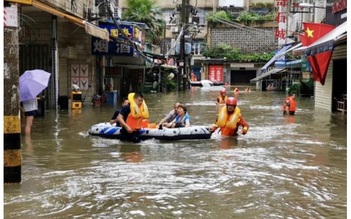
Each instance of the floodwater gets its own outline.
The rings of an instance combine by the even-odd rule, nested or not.
[[[163,218],[275,218],[346,218],[347,207],[346,162],[347,156],[346,115],[314,109],[313,99],[298,97],[298,109],[295,116],[282,117],[281,109],[284,93],[253,91],[249,93],[240,93],[238,97],[238,105],[250,126],[248,134],[232,138],[222,139],[217,136],[206,140],[163,141],[149,140],[136,144],[122,142],[115,140],[87,136],[87,130],[93,124],[108,121],[117,107],[109,106],[94,107],[86,102],[82,110],[74,110],[46,111],[45,117],[35,118],[31,139],[22,138],[22,183],[4,186],[4,218]],[[172,109],[173,103],[179,100],[186,104],[192,119],[192,124],[201,125],[210,125],[215,119],[217,109],[214,103],[219,92],[197,88],[190,90],[164,94],[146,94],[146,102],[149,107],[152,122],[157,122]],[[228,89],[228,95],[233,95],[233,88]]]

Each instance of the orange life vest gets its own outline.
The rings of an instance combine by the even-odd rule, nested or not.
[[[139,129],[148,127],[149,123],[148,119],[149,117],[148,108],[144,100],[142,104],[139,108],[138,105],[135,103],[134,98],[134,93],[130,93],[128,96],[128,99],[130,103],[130,109],[131,111],[128,116],[126,120],[126,122],[133,130],[137,130]]]
[[[228,136],[230,136],[234,134],[237,128],[237,124],[240,120],[241,112],[239,108],[240,107],[236,107],[234,112],[232,114],[228,115],[226,106],[223,106],[219,113],[218,118],[216,124],[218,126],[221,128],[221,135]]]
[[[283,107],[283,111],[286,111],[288,107],[289,112],[295,112],[296,110],[296,100],[290,97],[288,97],[284,100]],[[287,103],[289,103],[289,106],[287,106]]]
[[[228,98],[227,96],[222,97],[222,95],[219,95],[218,98],[218,103],[223,104],[225,104]]]

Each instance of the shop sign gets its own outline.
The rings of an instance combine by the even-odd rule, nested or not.
[[[275,7],[278,9],[276,18],[275,19],[276,22],[278,22],[278,28],[275,29],[275,37],[278,41],[278,45],[283,45],[286,43],[285,40],[287,36],[286,33],[287,12],[288,8],[288,1],[286,0],[276,0],[275,3]]]
[[[209,68],[209,80],[215,82],[223,82],[223,66],[219,65],[210,65]]]
[[[18,27],[18,13],[17,6],[15,5],[10,6],[12,7],[4,7],[4,27]]]
[[[232,68],[254,68],[254,64],[252,63],[231,63],[230,66]]]
[[[140,45],[144,45],[145,34],[137,28],[130,25],[119,25],[121,30],[120,32],[114,24],[103,24],[105,23],[99,24],[99,28],[105,29],[109,32],[109,36],[117,40],[112,40],[108,41],[100,39],[101,38],[92,37],[92,55],[101,55],[122,56],[139,56],[135,53],[135,49],[130,44],[130,40]],[[126,36],[129,38],[127,40]]]

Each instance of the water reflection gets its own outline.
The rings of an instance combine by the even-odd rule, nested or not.
[[[203,140],[162,141],[149,140],[136,144],[132,144],[113,139],[106,139],[88,136],[86,132],[91,125],[108,121],[119,104],[115,107],[105,105],[97,108],[86,104],[81,111],[48,111],[44,118],[37,118],[32,130],[31,139],[22,137],[23,167],[22,165],[23,180],[21,184],[5,186],[4,197],[4,218],[334,218],[346,218],[346,116],[338,113],[331,114],[313,108],[312,100],[308,98],[299,98],[296,116],[283,116],[281,112],[281,104],[286,95],[281,93],[252,91],[240,93],[238,104],[250,126],[250,130],[246,135],[222,139],[218,136]],[[152,122],[160,121],[170,110],[176,100],[186,104],[192,119],[191,124],[208,125],[213,123],[218,112],[215,102],[219,90],[204,90],[197,88],[185,92],[161,94],[148,94],[145,98],[148,105]],[[230,96],[234,95],[232,87],[226,89]]]
[[[32,140],[30,135],[26,135],[25,134],[24,139],[25,144],[24,144],[26,152],[29,156],[33,154],[33,149]]]
[[[141,151],[141,147],[140,145],[134,146],[136,145],[122,145],[120,148],[121,157],[122,157],[124,161],[129,162],[135,163],[142,162],[143,160],[143,155]]]

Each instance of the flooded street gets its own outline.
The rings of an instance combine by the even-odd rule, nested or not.
[[[313,107],[313,98],[297,97],[297,107],[296,116],[282,116],[281,105],[285,97],[284,93],[252,91],[251,93],[239,93],[238,104],[243,116],[250,126],[247,135],[224,139],[214,136],[210,139],[200,140],[165,141],[149,140],[136,144],[122,142],[115,140],[87,136],[87,131],[92,124],[109,121],[117,107],[106,105],[99,107],[94,107],[85,102],[82,111],[47,111],[45,117],[35,118],[32,130],[32,140],[22,137],[22,183],[4,186],[4,218],[186,218],[346,218],[347,167],[346,114],[327,112]],[[145,99],[149,109],[151,122],[158,122],[171,110],[174,102],[181,101],[187,105],[192,125],[209,125],[214,122],[217,111],[215,101],[220,92],[196,88],[191,90],[161,94],[146,94]],[[233,88],[227,88],[227,94],[233,96]]]

